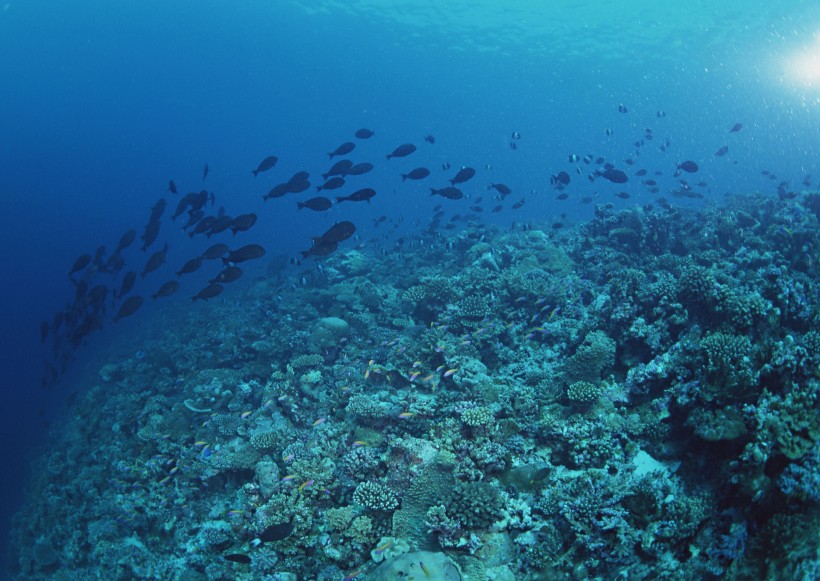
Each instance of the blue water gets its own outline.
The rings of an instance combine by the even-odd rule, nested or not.
[[[696,3],[687,11],[666,0],[649,13],[639,6],[567,1],[548,11],[540,1],[508,11],[505,2],[209,2],[69,3],[11,0],[0,7],[0,162],[2,317],[2,522],[6,523],[21,499],[27,464],[44,441],[45,424],[63,412],[68,395],[84,387],[72,383],[73,374],[114,336],[119,336],[152,312],[147,305],[133,318],[89,338],[57,385],[41,389],[42,365],[49,351],[40,344],[39,326],[72,299],[73,289],[65,275],[76,257],[105,243],[110,252],[126,229],[144,227],[151,206],[163,195],[170,201],[160,238],[173,248],[164,272],[138,287],[137,292],[149,293],[206,243],[186,239],[167,220],[177,201],[164,190],[173,178],[183,192],[208,187],[229,213],[255,212],[261,216],[251,238],[267,247],[269,257],[292,257],[337,220],[354,220],[361,244],[376,244],[380,233],[370,223],[380,215],[405,218],[399,232],[409,234],[429,220],[434,204],[423,187],[400,183],[398,173],[426,164],[442,182],[441,163],[476,166],[481,184],[505,182],[527,201],[524,214],[509,210],[484,217],[506,226],[521,221],[581,220],[591,215],[591,206],[557,204],[548,177],[564,169],[573,175],[572,195],[594,194],[621,207],[652,202],[649,193],[623,201],[612,196],[619,186],[577,177],[567,155],[593,153],[618,161],[630,156],[649,126],[656,140],[642,150],[637,166],[664,170],[667,190],[676,163],[692,158],[702,166],[697,178],[709,183],[702,204],[714,203],[730,192],[774,193],[781,179],[796,189],[808,173],[814,185],[820,178],[820,78],[806,79],[790,70],[793,53],[820,53],[820,5],[807,1],[762,2]],[[324,214],[297,213],[293,199],[260,200],[269,187],[302,168],[315,175],[328,167],[326,154],[362,127],[373,128],[377,136],[360,144],[352,157],[378,166],[367,182],[380,192],[370,205],[341,205]],[[384,155],[404,141],[420,145],[412,159],[384,161]],[[255,179],[250,172],[269,153],[281,158],[275,170]],[[127,253],[130,268],[141,269],[145,255],[134,246]],[[203,276],[187,281],[181,295],[190,296]],[[522,133],[516,151],[509,146],[513,130]],[[671,139],[669,152],[657,152],[658,141]],[[731,149],[724,159],[712,156],[724,144]],[[203,186],[200,173],[207,162],[211,171]],[[422,143],[425,134],[436,136],[435,146]],[[778,174],[778,182],[760,174],[763,169]],[[739,121],[743,131],[727,133]]]

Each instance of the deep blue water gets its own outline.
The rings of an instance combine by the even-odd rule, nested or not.
[[[58,385],[42,390],[40,381],[47,350],[40,345],[39,325],[71,300],[73,289],[65,275],[76,257],[105,243],[110,251],[127,228],[143,229],[151,206],[163,195],[170,201],[160,239],[172,245],[168,266],[137,290],[148,294],[206,243],[188,240],[166,219],[178,201],[164,190],[172,177],[183,192],[207,187],[229,213],[256,212],[261,217],[250,238],[268,248],[268,258],[294,256],[336,220],[356,221],[362,244],[381,234],[370,225],[376,216],[403,217],[402,232],[410,233],[428,220],[434,204],[424,187],[402,184],[397,173],[426,164],[442,182],[441,163],[478,167],[482,195],[484,183],[505,182],[527,199],[525,214],[509,210],[485,218],[506,225],[520,220],[553,221],[564,211],[570,220],[590,216],[591,206],[556,203],[548,178],[562,169],[573,174],[572,195],[593,194],[622,206],[652,202],[652,195],[613,198],[617,185],[577,178],[566,156],[591,152],[617,161],[630,156],[649,126],[655,137],[634,166],[665,171],[662,191],[675,185],[669,176],[681,160],[697,160],[707,204],[732,191],[774,194],[779,180],[796,189],[808,173],[815,188],[820,178],[820,77],[809,81],[793,76],[788,65],[793,52],[820,53],[820,7],[811,2],[744,2],[713,9],[700,2],[686,15],[673,2],[650,13],[627,5],[616,11],[604,3],[565,3],[551,11],[524,3],[503,22],[496,3],[401,2],[389,3],[212,2],[66,3],[11,0],[0,11],[0,198],[3,212],[2,246],[2,438],[4,454],[1,519],[4,525],[20,501],[27,463],[43,440],[44,422],[64,410],[74,374],[114,334],[128,333],[131,319],[91,337]],[[297,212],[292,198],[262,202],[265,191],[301,168],[316,174],[328,166],[326,154],[361,127],[374,128],[376,137],[360,144],[352,157],[378,166],[367,182],[380,192],[371,205],[341,205],[324,214]],[[384,161],[385,154],[404,141],[416,143],[420,149],[411,159]],[[249,171],[268,153],[281,158],[275,170],[255,179]],[[184,310],[197,285],[188,280],[174,307]],[[145,254],[132,247],[126,257],[131,268],[141,269]],[[516,151],[509,146],[512,131],[522,133]],[[655,146],[668,136],[671,149],[660,153]],[[712,155],[722,145],[730,146],[725,158]],[[204,184],[199,177],[206,162],[211,172]],[[435,134],[436,145],[423,144],[425,134]],[[763,169],[778,174],[777,182],[760,173]],[[744,130],[728,134],[739,121]]]

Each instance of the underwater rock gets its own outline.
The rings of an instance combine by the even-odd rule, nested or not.
[[[345,320],[335,317],[327,317],[318,320],[310,337],[311,351],[315,353],[320,353],[326,350],[338,347],[342,339],[346,338],[349,332],[349,325]]]
[[[462,577],[459,568],[443,552],[417,551],[419,552],[406,553],[396,558],[385,561],[368,576],[368,581],[392,581],[396,579],[411,578],[425,579],[429,581],[460,581]]]

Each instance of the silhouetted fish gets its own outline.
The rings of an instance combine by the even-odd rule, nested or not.
[[[239,267],[235,266],[228,266],[213,279],[209,280],[209,283],[229,283],[239,279],[242,276],[243,272]]]
[[[688,173],[696,173],[699,169],[698,165],[693,161],[685,161],[677,165],[678,170],[682,170]]]
[[[457,184],[463,183],[469,180],[474,176],[476,172],[474,168],[468,167],[462,167],[457,173],[453,179],[449,180],[451,185],[455,186]]]
[[[376,191],[371,188],[363,188],[347,196],[336,197],[337,203],[340,203],[346,201],[351,201],[355,202],[366,201],[369,203],[370,199],[376,195]]]
[[[431,144],[435,144],[436,141],[434,136],[430,134],[429,134],[424,137],[424,139],[425,141]]]
[[[257,244],[250,244],[229,252],[227,257],[222,258],[224,264],[233,263],[240,263],[249,260],[261,258],[266,253],[263,247]]]
[[[131,315],[137,311],[142,305],[144,301],[142,296],[137,295],[130,297],[123,303],[114,319],[115,323],[119,321],[120,319]]]
[[[228,215],[221,215],[217,216],[206,233],[207,237],[209,238],[214,235],[222,232],[230,228],[233,223],[233,218]]]
[[[499,192],[502,196],[506,196],[512,193],[512,190],[506,185],[502,183],[491,183],[488,187],[488,189],[494,189]]]
[[[154,271],[160,267],[165,262],[168,249],[168,244],[166,243],[163,249],[154,253],[148,260],[140,276],[144,278],[146,274]]]
[[[178,276],[194,272],[200,268],[204,257],[200,256],[192,259],[188,260],[176,274]]]
[[[369,129],[365,128],[361,128],[355,132],[355,137],[361,139],[368,139],[375,135],[373,131]]]
[[[725,155],[728,151],[729,150],[728,146],[723,146],[717,150],[714,155],[717,157],[721,157]]]
[[[339,242],[349,239],[356,231],[356,227],[351,221],[342,221],[335,224],[322,235],[321,239],[327,242]]]
[[[219,295],[224,289],[222,285],[215,283],[213,283],[203,289],[198,293],[191,298],[192,302],[198,300],[205,300],[213,298]]]
[[[133,289],[136,280],[137,274],[135,271],[130,271],[126,273],[123,279],[119,292],[117,296],[121,299],[122,297]]]
[[[266,157],[261,161],[256,169],[251,171],[255,177],[261,172],[264,172],[274,167],[278,161],[278,157],[271,155]]]
[[[402,181],[409,179],[414,180],[418,180],[423,179],[430,175],[430,170],[424,167],[420,167],[412,170],[406,174],[401,174]]]
[[[464,198],[463,192],[459,189],[455,187],[444,187],[446,188],[437,189],[431,188],[431,195],[438,195],[452,200]]]
[[[628,177],[623,171],[611,168],[602,172],[598,171],[597,175],[603,177],[609,181],[615,183],[624,183],[628,181]]]
[[[324,183],[316,188],[317,191],[337,189],[345,185],[345,181],[343,177],[336,176],[329,179]]]
[[[294,528],[292,524],[288,523],[284,523],[280,524],[269,525],[258,537],[262,542],[272,542],[282,540],[290,536],[293,532]]]
[[[362,162],[354,165],[350,167],[346,174],[350,176],[362,175],[371,171],[374,166],[370,163],[366,162]]]
[[[353,162],[347,159],[343,159],[336,162],[328,171],[322,175],[325,180],[332,176],[340,176],[344,177],[353,166]]]
[[[229,227],[234,235],[241,231],[246,231],[253,227],[257,220],[257,215],[254,213],[248,213],[237,216],[233,219]]]
[[[332,202],[328,198],[322,197],[315,197],[302,202],[297,202],[297,209],[307,208],[316,211],[323,211],[327,210],[332,207]]]
[[[345,142],[339,146],[332,152],[328,153],[330,159],[336,156],[346,155],[352,151],[355,147],[355,143],[351,142]]]
[[[225,244],[219,243],[210,247],[202,254],[202,258],[206,260],[211,260],[215,259],[220,258],[229,252],[229,247]]]
[[[174,181],[175,180],[169,180],[169,185],[168,190],[173,194],[177,194],[178,192],[176,185]]]
[[[126,232],[121,238],[119,242],[115,251],[115,255],[119,253],[133,243],[136,237],[136,230],[132,229]]]
[[[87,266],[92,262],[92,256],[89,254],[81,254],[75,261],[71,269],[68,274],[71,275],[83,269]]]
[[[732,133],[738,132],[742,130],[743,128],[743,124],[741,123],[736,123],[730,130],[729,132]]]
[[[405,143],[395,148],[391,154],[387,154],[386,158],[390,159],[394,157],[405,157],[411,154],[416,151],[416,146],[409,143]]]
[[[161,297],[166,297],[171,295],[175,293],[180,287],[179,283],[175,280],[171,280],[162,285],[158,291],[152,295],[152,299],[156,300],[156,298]]]
[[[204,165],[202,179],[204,181],[208,175],[209,171],[209,167],[207,163]]]
[[[251,559],[248,555],[240,553],[233,553],[231,554],[224,555],[224,558],[229,561],[244,564],[251,564]]]

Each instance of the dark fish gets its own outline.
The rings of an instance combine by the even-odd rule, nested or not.
[[[349,160],[345,159],[337,162],[326,173],[322,174],[323,178],[327,179],[332,176],[340,176],[344,177],[353,166],[353,162]]]
[[[414,180],[418,180],[423,179],[430,175],[429,169],[423,167],[419,167],[412,170],[406,174],[401,174],[402,178],[402,182],[408,179]]]
[[[75,261],[69,273],[68,272],[69,276],[83,269],[87,266],[92,262],[92,256],[89,254],[81,254]]]
[[[416,146],[409,143],[405,143],[395,148],[391,154],[387,154],[386,158],[390,159],[394,157],[405,157],[411,154],[416,150]]]
[[[141,238],[143,242],[142,250],[145,251],[155,241],[158,236],[160,227],[160,221],[151,221],[145,228]]]
[[[186,230],[197,223],[204,218],[205,214],[204,210],[193,211],[189,212],[189,218],[185,225],[183,226],[183,230]]]
[[[243,272],[239,267],[233,266],[228,266],[213,279],[207,281],[212,284],[215,283],[229,283],[239,279],[242,276]]]
[[[451,164],[448,162],[443,162],[442,165],[442,170],[445,171],[449,170],[451,168]]]
[[[357,191],[347,196],[336,197],[337,203],[345,201],[352,201],[356,202],[365,201],[369,202],[376,194],[375,190],[371,188],[365,188]]]
[[[195,235],[209,232],[214,222],[216,221],[217,217],[213,216],[206,216],[199,221],[196,225],[194,229],[189,232],[189,237],[193,237]]]
[[[123,250],[132,244],[136,237],[136,231],[132,229],[126,232],[121,238],[115,251],[115,254],[119,254]]]
[[[203,170],[202,180],[204,181],[208,175],[209,171],[209,167],[208,164],[205,164]]]
[[[628,176],[622,171],[613,168],[609,168],[602,172],[597,172],[597,175],[603,177],[609,181],[615,183],[624,183],[628,181]]]
[[[259,539],[264,542],[272,542],[282,540],[290,536],[293,532],[294,528],[292,524],[288,523],[282,523],[269,526],[259,535]]]
[[[483,212],[483,208],[482,207],[477,205],[474,205],[469,207],[469,209],[474,212],[479,212],[477,213]]]
[[[311,248],[305,251],[300,252],[303,258],[307,258],[309,256],[326,256],[335,251],[338,247],[338,242],[333,242],[325,241],[320,238],[316,240]]]
[[[665,111],[659,110],[656,113],[656,117],[661,118],[665,117],[666,115]]]
[[[556,199],[561,201],[565,200],[569,198],[569,194],[565,192],[562,192],[556,196]]]
[[[743,128],[743,124],[741,123],[736,123],[730,130],[729,132],[732,133],[738,132],[742,130]]]
[[[180,200],[173,215],[171,217],[172,220],[184,213],[193,202],[194,200],[199,194],[195,192],[189,192],[184,195]]]
[[[624,199],[628,199],[630,198],[630,194],[628,192],[624,191],[620,191],[615,194],[618,198]]]
[[[448,199],[454,200],[463,198],[464,196],[463,192],[459,189],[455,187],[444,187],[446,188],[437,189],[431,188],[431,195],[439,195]]]
[[[498,213],[502,211],[503,210],[503,206],[501,205],[497,205],[490,211],[493,213]]]
[[[571,179],[569,173],[562,171],[557,174],[551,176],[550,181],[553,186],[558,189],[562,189],[570,183]]]
[[[514,140],[519,140],[521,139],[521,135],[519,132],[515,131],[513,131],[511,137]]]
[[[216,234],[218,234],[230,228],[234,220],[231,216],[227,215],[220,215],[215,218],[206,234],[208,238]]]
[[[134,271],[129,271],[124,277],[118,294],[118,298],[122,298],[122,297],[133,289],[136,279],[137,273]]]
[[[161,286],[159,290],[155,294],[151,295],[154,300],[159,297],[166,297],[171,295],[175,293],[180,287],[179,283],[173,280],[167,282]]]
[[[619,103],[618,110],[621,113],[628,113],[628,108],[624,105]]]
[[[123,303],[114,319],[115,324],[120,319],[134,314],[142,305],[144,301],[142,296],[137,295],[130,297]]]
[[[515,203],[510,207],[513,209],[518,209],[522,207],[525,203],[525,199],[521,199],[521,200]]]
[[[641,169],[634,173],[635,176],[643,176],[647,175],[647,170],[645,169]]]
[[[366,162],[362,162],[354,165],[348,170],[346,175],[362,175],[371,171],[374,166],[370,163]]]
[[[154,271],[166,262],[166,255],[169,248],[167,242],[163,249],[154,253],[148,260],[140,276],[144,278],[146,274]]]
[[[685,161],[677,165],[678,170],[682,170],[688,173],[696,173],[699,169],[698,165],[693,161]]]
[[[502,183],[491,183],[488,189],[492,188],[499,192],[503,196],[509,195],[513,191],[509,187]]]
[[[517,144],[515,141],[511,141],[509,144],[510,149],[515,150],[517,150]]]
[[[223,557],[229,561],[244,564],[251,564],[251,559],[248,555],[240,553],[231,553],[233,554],[228,554]]]
[[[356,231],[355,225],[349,221],[343,221],[335,224],[321,236],[321,240],[328,242],[341,242],[351,237]]]
[[[257,222],[257,215],[254,213],[248,213],[237,216],[233,219],[229,227],[234,235],[241,231],[246,231],[252,227]]]
[[[457,184],[463,183],[469,180],[474,176],[476,172],[474,168],[468,167],[462,167],[457,173],[453,179],[449,180],[451,185],[455,186]]]
[[[198,293],[195,296],[191,297],[192,302],[198,300],[205,300],[213,298],[219,295],[223,291],[224,287],[217,283],[213,283],[203,289]]]
[[[344,186],[345,182],[344,178],[337,176],[329,179],[323,184],[316,187],[317,191],[337,189]]]
[[[274,167],[278,161],[278,157],[271,155],[263,159],[259,164],[256,170],[252,170],[253,175],[256,176],[261,172],[264,172]]]
[[[359,139],[368,139],[375,135],[373,131],[369,129],[365,128],[361,128],[355,132],[355,137]]]
[[[195,258],[188,260],[176,274],[178,276],[194,272],[200,268],[204,257],[200,256]]]
[[[148,222],[156,221],[160,219],[167,205],[167,203],[164,198],[160,198],[154,205],[151,209],[151,214]]]
[[[177,194],[178,192],[176,185],[174,181],[175,180],[169,180],[169,185],[168,190],[173,194]]]
[[[257,244],[249,244],[234,251],[230,251],[227,257],[222,258],[224,264],[233,263],[240,263],[249,260],[261,258],[266,253],[263,247]]]
[[[210,247],[202,254],[202,258],[206,260],[210,260],[220,258],[229,252],[229,247],[225,244],[219,243]]]
[[[431,144],[434,144],[435,142],[436,141],[434,136],[429,134],[424,137],[424,139],[425,141]]]
[[[580,159],[578,155],[576,154],[570,154],[568,157],[569,164],[570,163],[575,163]]]
[[[724,145],[716,151],[714,155],[717,157],[721,157],[728,153],[729,147]]]
[[[277,185],[272,188],[267,194],[263,196],[263,200],[267,200],[271,198],[276,198],[281,197],[285,195],[290,192],[290,182],[286,182]]]
[[[346,155],[352,151],[355,147],[355,143],[351,142],[345,142],[339,146],[332,152],[328,153],[330,159],[336,156]]]
[[[306,202],[297,202],[297,209],[307,208],[316,211],[323,211],[327,210],[332,207],[332,201],[327,198],[323,197],[317,197],[304,201]]]
[[[642,184],[649,186],[653,186],[657,185],[657,182],[654,180],[652,179],[642,180]]]

